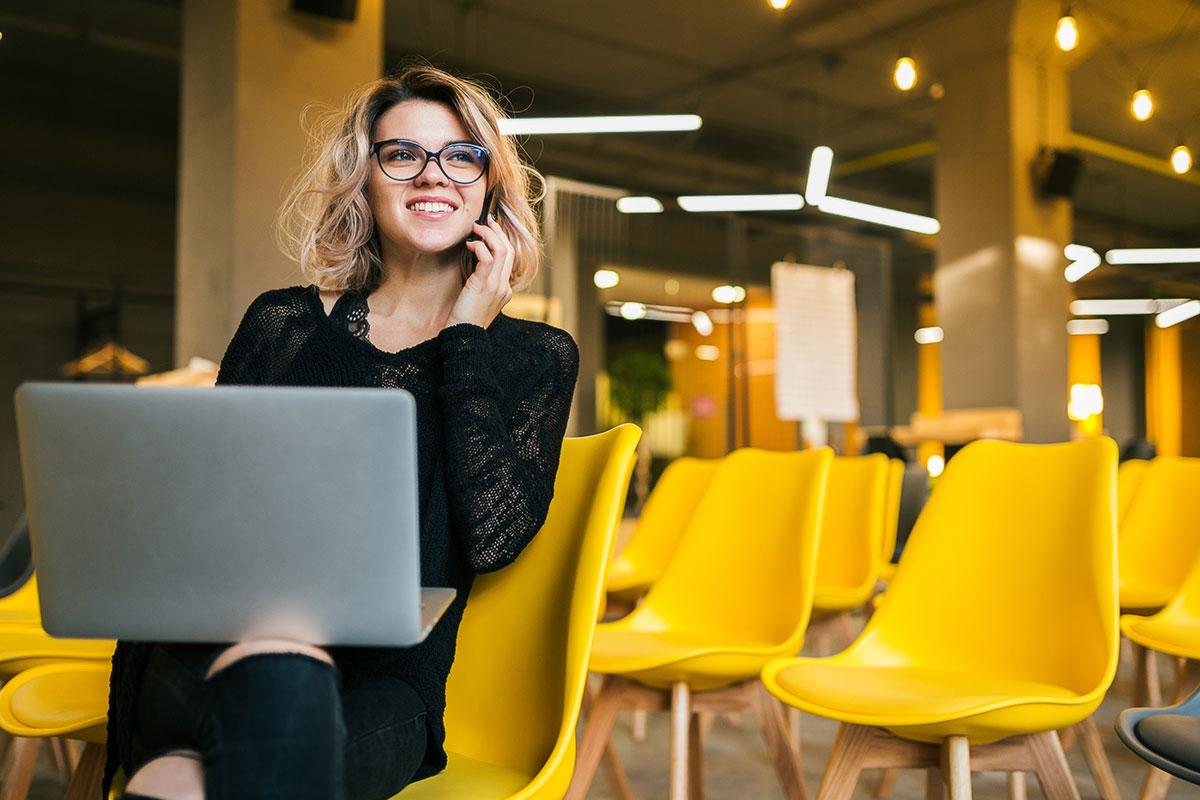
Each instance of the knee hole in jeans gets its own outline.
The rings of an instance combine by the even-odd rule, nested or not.
[[[298,655],[333,666],[334,660],[327,651],[317,646],[299,642],[288,642],[277,640],[266,640],[256,641],[253,640],[234,644],[219,654],[208,669],[205,679],[209,680],[236,663],[253,657],[267,655]]]

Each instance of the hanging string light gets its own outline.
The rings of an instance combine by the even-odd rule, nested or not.
[[[1153,115],[1154,109],[1154,100],[1149,90],[1143,87],[1137,90],[1133,95],[1130,106],[1132,115],[1137,121],[1142,122],[1146,121]]]
[[[914,59],[907,55],[902,55],[896,62],[893,77],[893,81],[896,87],[902,91],[906,92],[912,89],[916,85],[918,78],[917,68]]]
[[[1173,170],[1178,174],[1182,175],[1188,172],[1193,166],[1193,156],[1186,144],[1181,143],[1173,149],[1170,160]]]
[[[1065,52],[1075,49],[1078,44],[1079,38],[1078,25],[1071,13],[1070,4],[1064,5],[1056,26],[1055,37],[1058,48]]]

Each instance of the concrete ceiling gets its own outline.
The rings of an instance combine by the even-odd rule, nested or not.
[[[960,14],[992,12],[1003,0],[798,0],[782,15],[758,0],[386,0],[387,67],[416,56],[489,80],[507,96],[517,112],[534,114],[700,112],[706,123],[697,133],[531,139],[527,149],[543,172],[660,194],[789,190],[801,185],[812,145],[830,143],[844,160],[933,138],[936,101],[930,94],[945,47],[939,32]],[[165,163],[177,134],[179,7],[177,0],[6,0],[0,12],[0,86],[12,134],[51,118],[64,125],[63,96],[69,96],[89,135],[105,140],[126,136],[143,148],[151,165]],[[1200,2],[1196,0],[1086,0],[1073,3],[1084,43],[1071,58],[1072,127],[1075,131],[1164,158],[1181,134],[1200,152]],[[1200,186],[1091,157],[1077,195],[1078,218],[1116,243],[1200,242]],[[919,212],[932,210],[932,156],[845,177],[847,193]],[[910,95],[901,95],[890,84],[891,63],[902,48],[911,50],[923,67],[922,83]],[[1147,80],[1159,103],[1150,123],[1136,124],[1127,113],[1128,97],[1140,80]],[[155,180],[147,167],[126,182],[168,195],[173,189],[173,170]],[[33,160],[6,147],[0,166],[29,171]],[[123,178],[101,171],[91,177],[98,185]],[[55,180],[53,165],[37,170],[43,180]],[[1043,0],[1053,18],[1057,0]]]

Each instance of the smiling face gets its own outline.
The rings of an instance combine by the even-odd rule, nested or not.
[[[376,163],[372,164],[366,188],[368,200],[382,243],[396,249],[428,254],[443,253],[462,244],[482,210],[488,179],[486,174],[473,183],[464,185],[450,180],[434,160],[430,160],[413,180],[397,181],[386,176]],[[379,117],[371,137],[372,142],[394,139],[414,141],[432,153],[452,142],[472,142],[471,137],[452,108],[441,103],[424,100],[407,100],[392,107]]]

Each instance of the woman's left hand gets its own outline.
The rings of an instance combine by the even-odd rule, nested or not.
[[[446,327],[461,323],[470,323],[487,328],[511,298],[513,294],[510,281],[514,258],[514,249],[498,221],[489,218],[486,225],[473,224],[473,232],[481,237],[478,241],[466,241],[466,246],[477,257],[477,267],[467,279],[446,321]]]

